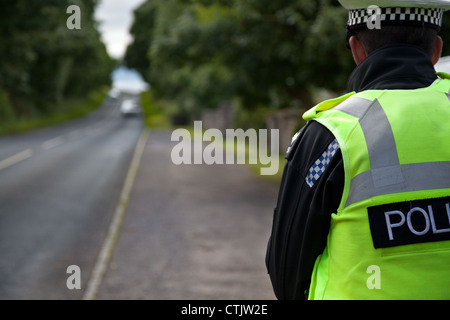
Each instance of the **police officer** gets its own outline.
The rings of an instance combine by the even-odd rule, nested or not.
[[[307,125],[295,135],[286,155],[287,159],[274,216],[272,231],[267,250],[266,263],[276,296],[280,299],[450,299],[450,76],[443,73],[436,74],[434,66],[441,54],[442,40],[438,35],[444,11],[450,8],[450,1],[413,1],[339,0],[349,12],[347,27],[347,44],[357,65],[348,82],[348,94],[319,104],[304,114]]]

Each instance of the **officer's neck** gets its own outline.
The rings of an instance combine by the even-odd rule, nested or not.
[[[428,54],[422,49],[416,46],[408,45],[393,45],[376,50],[360,63],[350,76],[348,83],[347,90],[359,92],[366,90],[401,89],[415,89],[429,86],[437,77],[432,63]]]

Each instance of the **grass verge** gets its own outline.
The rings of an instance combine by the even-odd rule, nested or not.
[[[142,110],[143,110],[145,123],[148,128],[156,129],[168,129],[172,127],[169,117],[164,111],[164,109],[158,103],[158,102],[153,99],[150,91],[145,91],[140,94]]]
[[[99,107],[109,91],[105,87],[104,89],[93,91],[84,97],[67,99],[60,103],[56,111],[46,115],[41,115],[30,118],[15,119],[4,123],[0,123],[0,135],[14,134],[31,130],[47,126],[59,124],[71,120],[82,117],[88,114]]]

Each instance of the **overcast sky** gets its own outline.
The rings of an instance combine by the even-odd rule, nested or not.
[[[146,0],[101,0],[96,11],[96,17],[99,24],[99,30],[102,34],[102,38],[107,47],[108,53],[115,58],[122,58],[128,43],[132,40],[128,32],[133,21],[133,10]]]

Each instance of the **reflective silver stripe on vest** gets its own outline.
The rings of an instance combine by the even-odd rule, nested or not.
[[[375,186],[372,173],[371,171],[364,172],[356,176],[351,180],[349,194],[345,206],[376,196],[404,192],[450,188],[450,161],[436,162],[408,164],[401,165],[397,167],[401,172],[404,178],[401,182],[380,187]],[[392,170],[390,168],[386,168],[386,174]]]
[[[362,173],[354,177],[350,182],[350,189],[345,206],[376,196],[395,193],[414,191],[450,188],[450,162],[435,162],[400,165],[394,135],[388,119],[378,100],[373,101],[357,97],[351,97],[339,105],[335,109],[359,118],[359,122],[365,137],[368,150],[371,170]]]

